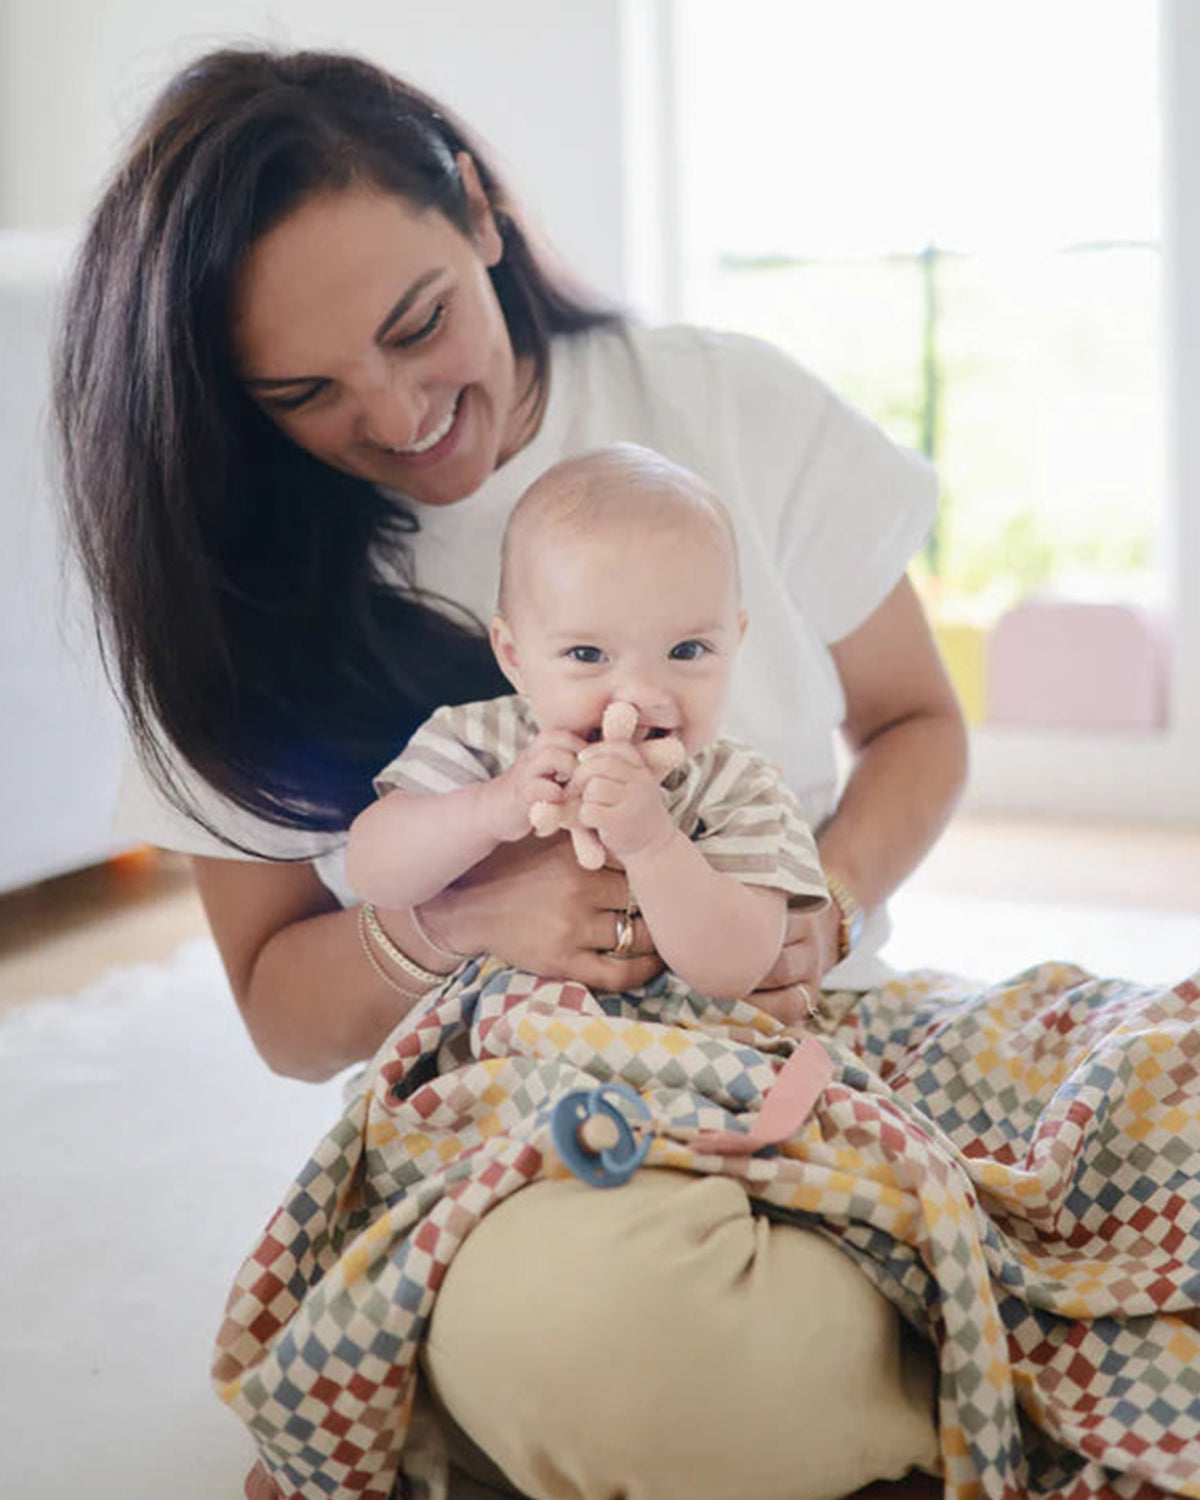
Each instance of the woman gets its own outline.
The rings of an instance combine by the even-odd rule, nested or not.
[[[782,356],[750,341],[685,330],[649,331],[582,296],[546,270],[484,155],[436,102],[363,63],[338,56],[228,51],[203,58],[173,81],[154,108],[96,211],[70,291],[56,390],[70,512],[141,761],[124,795],[124,824],[145,839],[193,852],[199,890],[249,1033],[272,1068],[315,1080],[371,1055],[411,1002],[363,949],[339,868],[345,828],[371,797],[370,778],[435,706],[504,691],[476,622],[493,606],[497,538],[516,494],[551,461],[609,440],[639,441],[702,473],[735,513],[752,623],[728,728],[779,761],[815,825],[837,903],[816,917],[795,912],[762,1001],[787,1020],[799,1016],[801,983],[845,993],[877,980],[883,902],[941,831],[964,780],[963,722],[904,568],[932,519],[928,472]],[[457,1422],[529,1494],[831,1494],[936,1458],[929,1363],[901,1346],[896,1315],[849,1263],[809,1233],[758,1219],[736,1185],[648,1172],[631,1191],[579,1201],[560,1183],[538,1183],[492,1212],[460,1251],[439,1297],[426,1357],[434,1389]],[[474,952],[606,990],[650,978],[659,966],[639,921],[621,956],[611,954],[626,887],[617,871],[582,872],[562,839],[493,857],[421,911],[381,913],[388,942],[431,980]],[[544,1282],[518,1281],[500,1310],[482,1301],[499,1265],[520,1266],[536,1243],[540,1263],[571,1267],[547,1326]],[[640,1342],[629,1382],[590,1389],[579,1347],[624,1336]],[[719,1348],[727,1400],[662,1374],[711,1366]],[[853,769],[838,799],[832,741],[839,726],[853,750]],[[705,1433],[704,1476],[679,1453]],[[658,1227],[631,1238],[626,1214]]]

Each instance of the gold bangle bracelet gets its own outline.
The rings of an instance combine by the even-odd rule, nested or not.
[[[387,972],[373,950],[364,918],[364,909],[360,906],[357,925],[361,946],[372,968],[378,977],[391,989],[408,1000],[415,1002],[422,998],[421,994],[412,992],[402,985],[391,975]]]
[[[419,918],[416,908],[412,906],[407,913],[416,933],[426,944],[433,951],[441,957],[448,959],[458,964],[465,962],[469,956],[444,947],[433,938],[426,927]]]
[[[823,872],[827,888],[838,913],[839,920],[837,962],[841,962],[848,956],[861,935],[865,919],[865,915],[860,902],[842,879],[832,870],[826,868]]]
[[[370,936],[388,960],[427,990],[439,985],[447,978],[446,974],[426,969],[417,964],[399,949],[384,930],[379,920],[376,908],[373,903],[366,902],[361,907],[362,919]]]

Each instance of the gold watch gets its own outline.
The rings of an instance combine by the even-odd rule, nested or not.
[[[839,963],[846,958],[861,938],[865,922],[865,913],[861,905],[845,883],[837,874],[826,870],[824,874],[827,887],[839,914],[838,944],[837,959]]]

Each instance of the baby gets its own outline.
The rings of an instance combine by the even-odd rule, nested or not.
[[[781,951],[787,905],[823,905],[827,896],[813,839],[797,803],[775,769],[753,752],[718,736],[744,628],[734,530],[722,505],[694,474],[643,448],[623,443],[554,465],[524,493],[510,517],[504,540],[498,608],[491,625],[493,651],[517,695],[437,711],[376,779],[382,798],[359,815],[350,831],[346,875],[363,899],[391,909],[419,906],[503,843],[546,827],[546,807],[595,836],[611,864],[624,866],[632,898],[665,964],[695,990],[717,1000],[744,998],[763,980]],[[616,952],[622,951],[630,929],[618,917]],[[682,748],[677,756],[662,753],[668,738]]]

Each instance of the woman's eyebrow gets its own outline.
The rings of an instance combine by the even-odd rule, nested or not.
[[[383,343],[396,324],[404,317],[424,290],[442,275],[442,267],[429,270],[417,278],[390,309],[374,333],[373,340],[377,345]],[[246,377],[245,385],[258,389],[285,387],[302,384],[309,384],[323,377],[313,376],[298,376],[294,377]]]

